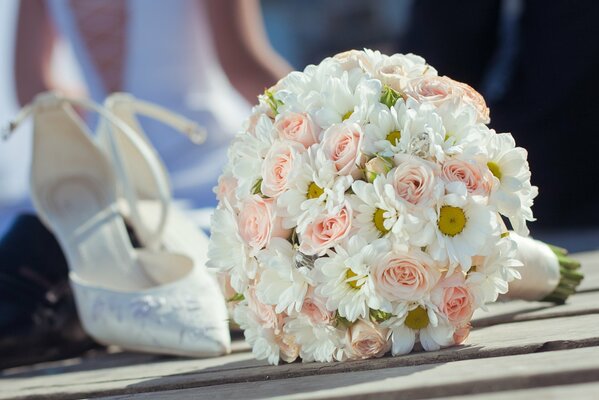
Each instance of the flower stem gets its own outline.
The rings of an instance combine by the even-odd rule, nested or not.
[[[581,270],[581,262],[567,256],[568,253],[566,249],[557,246],[549,245],[549,247],[557,257],[560,265],[560,282],[554,291],[543,299],[542,301],[552,302],[558,304],[564,304],[569,296],[575,293],[584,276]]]

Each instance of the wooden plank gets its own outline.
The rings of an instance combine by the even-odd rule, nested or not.
[[[263,362],[253,361],[250,353],[242,353],[216,359],[200,360],[173,361],[130,367],[121,367],[108,370],[75,372],[56,375],[31,377],[27,379],[11,378],[3,379],[0,398],[56,398],[65,399],[104,395],[111,395],[217,385],[311,376],[317,374],[334,374],[353,371],[380,370],[403,366],[418,366],[470,359],[496,357],[599,345],[599,314],[530,321],[492,326],[473,331],[467,345],[428,353],[416,353],[400,357],[390,357],[374,360],[355,361],[344,363],[298,363],[267,367]]]
[[[474,315],[473,322],[473,327],[482,327],[504,323],[517,322],[539,319],[547,319],[551,318],[599,313],[599,291],[592,291],[580,293],[570,297],[567,303],[563,305],[557,305],[545,302],[532,302],[520,301],[500,302],[488,305],[489,311],[477,310]]]
[[[455,400],[459,399],[468,400],[526,400],[534,399],[553,400],[573,399],[582,400],[596,400],[599,396],[599,382],[591,382],[593,383],[574,384],[559,386],[552,386],[541,388],[517,390],[513,390],[494,393],[488,393],[445,398],[447,400]]]
[[[464,360],[451,363],[389,368],[384,370],[351,372],[322,376],[318,375],[307,377],[257,382],[250,384],[238,383],[191,389],[146,393],[130,396],[113,397],[113,399],[133,399],[137,398],[152,399],[245,399],[268,398],[303,399],[359,399],[363,398],[392,399],[400,398],[419,399],[479,393],[485,393],[551,385],[560,385],[585,382],[596,382],[599,377],[599,347],[592,348],[549,352],[544,353],[501,357],[491,359]]]

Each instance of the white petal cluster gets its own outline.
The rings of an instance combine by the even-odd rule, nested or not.
[[[531,183],[526,151],[516,146],[510,133],[497,133],[489,127],[489,111],[481,95],[469,86],[439,74],[420,57],[412,54],[388,56],[372,50],[352,50],[326,59],[299,72],[292,72],[263,94],[228,151],[229,161],[215,191],[221,201],[213,217],[208,264],[222,272],[233,291],[233,315],[258,357],[276,365],[280,360],[326,361],[378,357],[390,352],[394,355],[410,353],[415,346],[428,351],[462,342],[467,337],[473,312],[507,291],[508,283],[519,276],[515,242],[506,236],[505,219],[517,233],[528,234],[526,223],[534,220],[531,207],[538,190]]]

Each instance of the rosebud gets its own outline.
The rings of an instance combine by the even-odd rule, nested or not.
[[[390,158],[377,155],[366,163],[365,167],[365,171],[366,177],[368,182],[372,183],[378,175],[388,173],[394,166],[392,161]]]

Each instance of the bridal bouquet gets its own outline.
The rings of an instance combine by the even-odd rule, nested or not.
[[[440,75],[419,56],[397,54],[389,56],[370,50],[345,52],[308,67],[302,72],[292,72],[265,93],[229,149],[229,161],[216,189],[220,203],[213,217],[209,264],[225,273],[235,320],[243,330],[257,357],[275,364],[281,360],[325,361],[379,357],[389,352],[395,355],[410,353],[417,343],[426,351],[463,342],[468,335],[473,311],[508,291],[508,284],[519,276],[518,245],[505,228],[504,217],[517,234],[528,235],[526,223],[534,220],[531,208],[538,189],[531,185],[526,151],[516,146],[510,133],[497,133],[488,127],[490,113],[481,95],[469,86]],[[550,293],[560,282],[559,267],[557,280],[544,296]]]

